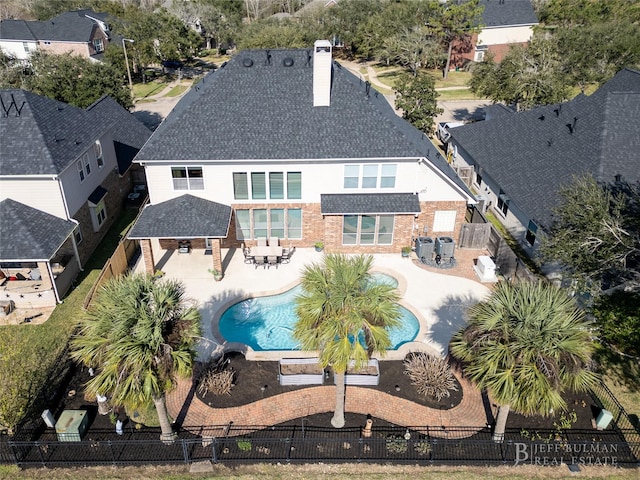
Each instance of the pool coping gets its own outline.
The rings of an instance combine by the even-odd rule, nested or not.
[[[310,358],[319,356],[317,351],[288,350],[277,350],[257,351],[248,345],[240,342],[228,342],[222,335],[219,329],[219,321],[224,312],[233,305],[247,299],[281,294],[300,284],[300,278],[298,281],[292,282],[274,290],[253,292],[247,292],[229,297],[223,302],[218,304],[211,318],[211,332],[213,339],[219,346],[215,353],[238,352],[244,354],[247,360],[258,361],[276,361],[294,355],[299,358]],[[398,271],[388,268],[372,267],[371,273],[382,273],[391,276],[397,280],[398,284],[396,288],[400,297],[398,304],[410,311],[418,320],[419,328],[414,340],[404,343],[396,350],[387,350],[386,355],[375,354],[370,357],[380,360],[403,360],[410,352],[423,351],[436,356],[441,356],[440,352],[420,339],[425,339],[428,329],[426,320],[418,309],[414,307],[404,299],[408,284],[406,278]]]

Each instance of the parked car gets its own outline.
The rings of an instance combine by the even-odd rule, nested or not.
[[[167,68],[168,69],[178,69],[183,68],[184,64],[184,63],[178,60],[166,60],[162,62],[163,67]]]

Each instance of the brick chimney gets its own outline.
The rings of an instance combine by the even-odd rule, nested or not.
[[[317,40],[314,44],[313,69],[313,106],[330,106],[331,79],[332,69],[332,50],[331,43],[327,40]]]

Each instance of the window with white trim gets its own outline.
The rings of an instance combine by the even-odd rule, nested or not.
[[[85,179],[85,178],[89,176],[91,172],[91,168],[90,163],[89,156],[86,152],[77,162],[76,164],[80,179],[82,183]]]
[[[173,186],[174,190],[204,190],[204,186],[203,171],[202,167],[193,167],[171,167]]]
[[[452,211],[436,211],[434,217],[434,222],[432,231],[439,232],[450,232],[454,231],[455,227],[456,213],[458,213],[454,210]]]
[[[534,222],[530,220],[528,224],[527,232],[526,233],[525,238],[528,244],[532,246],[534,245],[536,239],[537,233],[537,226]]]
[[[275,209],[235,209],[236,223],[236,238],[239,240],[247,240],[259,238],[264,238],[277,237],[283,239],[302,239],[302,209],[287,209],[277,208]]]
[[[83,241],[83,237],[81,231],[81,229],[79,225],[77,225],[73,232],[74,238],[76,245],[78,245]]]
[[[94,206],[90,207],[90,215],[92,220],[94,231],[99,231],[102,226],[105,222],[107,217],[106,208],[105,204],[103,199]]]
[[[500,192],[497,201],[497,208],[501,213],[502,211],[503,216],[506,216],[508,211],[509,199],[507,196],[504,191],[500,190]]]
[[[233,172],[234,200],[248,200],[250,191],[252,200],[265,200],[268,198],[272,200],[293,199],[302,199],[301,172],[286,172],[286,182],[285,179],[285,172]]]
[[[390,245],[393,241],[393,234],[395,215],[343,215],[343,234],[342,245]]]
[[[364,189],[383,188],[394,188],[395,184],[397,169],[397,164],[365,164],[361,165],[344,165],[344,177],[343,188],[348,189],[355,189],[360,188]]]
[[[99,53],[104,51],[104,46],[103,39],[101,38],[96,38],[94,39],[93,40],[93,46],[96,52]]]

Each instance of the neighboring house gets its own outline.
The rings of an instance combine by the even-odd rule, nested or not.
[[[68,289],[73,279],[94,250],[119,212],[131,189],[130,168],[132,159],[152,133],[110,97],[103,97],[85,110],[23,90],[0,90],[0,241],[1,300],[13,300],[16,305],[30,305],[55,304]]]
[[[573,177],[590,173],[600,182],[640,181],[640,71],[624,69],[590,96],[581,95],[568,102],[536,108],[528,111],[512,112],[502,109],[490,119],[452,129],[448,147],[456,167],[472,167],[474,171],[469,186],[480,193],[479,200],[486,205],[530,254],[539,246],[540,233],[549,230],[553,220],[553,209],[558,205],[560,188],[571,182]]]
[[[484,60],[488,53],[492,54],[496,62],[500,62],[508,52],[510,45],[525,44],[532,38],[534,27],[539,23],[532,4],[530,0],[480,0],[480,5],[484,7],[482,18],[483,27],[481,31],[455,43],[452,52],[452,67],[461,67],[470,61],[480,62]]]
[[[101,59],[104,51],[109,42],[110,34],[106,13],[97,13],[90,10],[78,10],[63,13],[47,21],[4,20],[0,21],[0,48],[6,54],[21,60],[28,60],[29,55],[36,51],[42,51],[55,54],[65,54],[70,52],[74,54],[97,60]]]
[[[238,53],[226,65],[208,75],[187,94],[161,124],[134,160],[144,165],[151,200],[128,236],[140,240],[148,272],[155,268],[155,259],[186,241],[193,249],[212,252],[214,268],[221,269],[220,248],[254,245],[259,237],[278,237],[284,246],[312,247],[316,241],[323,241],[327,252],[364,253],[398,252],[419,235],[458,237],[468,203],[475,203],[475,198],[426,136],[395,114],[385,98],[340,65],[333,62],[330,41],[316,41],[314,48],[294,50],[249,50]]]

